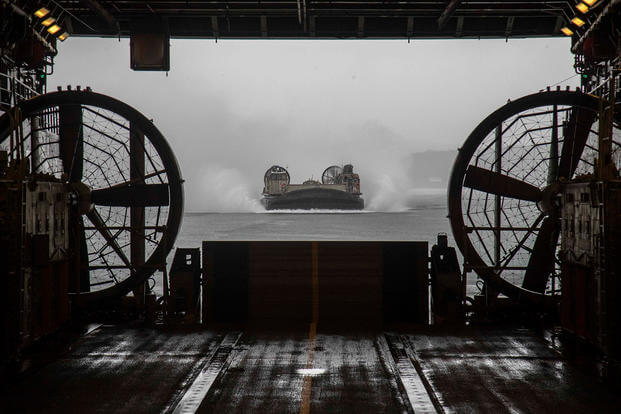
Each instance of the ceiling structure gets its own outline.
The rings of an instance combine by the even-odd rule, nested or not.
[[[0,0],[0,43],[1,59],[5,67],[24,66],[44,73],[53,66],[53,57],[57,52],[56,43],[70,36],[95,37],[130,37],[130,66],[135,70],[170,70],[169,38],[238,39],[396,39],[523,38],[572,36],[572,51],[576,56],[576,70],[580,73],[596,73],[595,65],[620,56],[618,40],[621,36],[621,0],[382,0],[150,0],[146,1],[124,0]]]
[[[560,30],[575,14],[575,1],[507,0],[434,0],[386,1],[316,0],[234,0],[228,1],[156,0],[144,1],[122,0],[65,0],[49,1],[15,0],[16,4],[30,14],[43,5],[62,17],[72,36],[129,36],[137,23],[164,27],[173,38],[326,38],[330,39],[339,38],[413,38],[513,38],[563,36]]]

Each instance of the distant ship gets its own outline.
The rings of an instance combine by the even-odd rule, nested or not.
[[[321,182],[311,179],[305,181],[301,184],[291,184],[288,171],[283,167],[276,165],[269,168],[264,175],[264,185],[262,203],[267,210],[282,209],[331,209],[360,210],[364,208],[364,201],[361,197],[359,175],[354,173],[352,164],[342,166],[334,165],[325,169],[322,175]]]

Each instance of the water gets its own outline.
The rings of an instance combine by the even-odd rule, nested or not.
[[[245,213],[186,213],[176,244],[177,247],[199,247],[204,240],[378,240],[427,241],[431,245],[435,242],[438,232],[450,233],[445,194],[421,194],[410,209],[398,212],[382,212],[367,210],[360,211],[320,210],[305,211],[301,210],[264,211]]]
[[[449,226],[444,209],[391,213],[368,212],[360,213],[339,212],[323,213],[312,212],[308,213],[289,212],[267,213],[189,213],[185,215],[181,231],[176,244],[179,247],[198,247],[203,240],[381,240],[422,241],[435,242],[438,232],[449,232]]]
[[[427,241],[430,249],[436,241],[438,233],[448,233],[449,245],[455,247],[447,214],[446,197],[444,193],[436,192],[432,194],[421,194],[411,202],[409,209],[397,212],[384,212],[368,210],[358,211],[316,211],[293,210],[248,212],[242,213],[186,213],[176,243],[176,247],[200,247],[203,241],[227,240],[231,241],[256,240],[336,240],[421,241]],[[469,280],[468,292],[474,291],[473,280]],[[171,252],[169,263],[173,262]]]

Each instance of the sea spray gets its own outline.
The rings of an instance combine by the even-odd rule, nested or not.
[[[403,211],[407,209],[403,201],[403,187],[390,175],[383,174],[377,177],[369,177],[370,179],[368,185],[369,190],[367,192],[366,205],[369,210],[387,212],[394,212]]]
[[[258,212],[264,210],[259,201],[259,194],[260,190],[254,182],[249,182],[248,178],[237,169],[233,168],[228,168],[216,165],[210,165],[199,170],[196,178],[200,182],[194,188],[199,188],[200,194],[193,195],[193,201],[192,210],[196,211],[223,212]]]

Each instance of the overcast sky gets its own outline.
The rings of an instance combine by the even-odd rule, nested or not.
[[[134,72],[129,69],[129,40],[70,38],[60,45],[48,86],[51,91],[58,85],[82,85],[124,101],[151,118],[169,141],[179,161],[185,179],[186,211],[246,211],[256,209],[265,170],[272,164],[286,165],[294,183],[311,177],[318,178],[328,165],[351,162],[360,174],[367,205],[379,210],[399,209],[399,195],[409,191],[404,163],[408,153],[429,150],[456,149],[483,118],[507,101],[537,91],[574,75],[569,39],[416,41],[293,41],[173,40],[171,46],[171,72]],[[573,77],[561,85],[577,85],[578,77]]]

